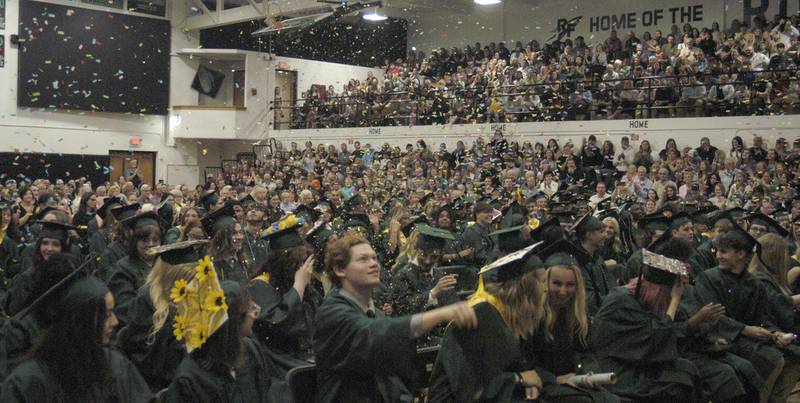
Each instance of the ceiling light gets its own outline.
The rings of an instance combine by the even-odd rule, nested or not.
[[[384,15],[376,13],[378,12],[376,11],[369,13],[363,15],[362,18],[369,21],[383,21],[388,19],[388,17]]]
[[[501,3],[502,0],[474,0],[475,4],[480,5],[493,5]]]

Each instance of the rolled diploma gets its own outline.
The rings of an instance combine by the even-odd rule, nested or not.
[[[576,385],[585,385],[602,386],[615,384],[617,380],[615,373],[601,373],[599,374],[593,374],[577,375],[572,378],[572,383]]]

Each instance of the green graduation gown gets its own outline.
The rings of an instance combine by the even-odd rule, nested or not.
[[[495,307],[486,302],[479,302],[474,307],[478,323],[476,329],[465,329],[449,326],[444,335],[431,376],[430,401],[435,402],[459,403],[474,402],[509,402],[524,401],[524,391],[516,382],[515,373],[524,371],[524,360],[517,337],[512,333]]]
[[[605,266],[602,257],[599,253],[591,254],[585,250],[581,246],[577,246],[575,254],[582,271],[586,295],[586,304],[589,317],[594,316],[602,304],[604,298],[611,290],[614,286],[613,276],[606,272]]]
[[[138,291],[144,284],[147,276],[151,269],[149,265],[140,259],[126,256],[115,264],[108,281],[108,287],[114,296],[115,302],[115,312],[120,322],[124,325],[130,321],[130,314],[131,306],[136,297]]]
[[[492,262],[497,259],[498,254],[495,240],[489,234],[488,230],[477,224],[473,224],[466,228],[463,233],[463,249],[474,248],[474,252],[472,256],[471,264],[477,267],[482,267],[487,264]]]
[[[173,334],[173,316],[170,314],[160,331],[149,341],[149,336],[153,323],[153,315],[155,311],[150,294],[150,285],[145,285],[139,289],[137,294],[130,306],[127,324],[123,330],[119,332],[117,342],[120,349],[134,364],[152,389],[157,391],[167,387],[170,383],[178,366],[185,355],[185,350],[182,344],[176,340]]]
[[[165,395],[164,401],[168,403],[184,403],[188,402],[199,403],[272,403],[268,396],[269,382],[269,368],[259,348],[254,341],[248,338],[244,338],[243,364],[235,369],[235,376],[213,372],[203,368],[192,356],[186,356],[180,364],[172,381]]]
[[[746,325],[762,326],[768,329],[774,329],[774,325],[769,322],[767,313],[769,302],[767,291],[757,278],[746,270],[738,275],[717,267],[700,273],[695,280],[694,294],[699,306],[709,303],[720,303],[726,308],[726,316],[718,320],[707,337],[716,338],[722,337],[731,344],[730,352],[750,361],[763,380],[768,378],[782,357],[782,353],[773,345],[746,337],[740,334]]]
[[[64,399],[62,390],[45,364],[35,360],[29,360],[19,365],[4,381],[0,390],[0,401],[24,403],[60,402]],[[136,370],[132,363],[121,354],[109,348],[108,352],[110,361],[111,376],[113,384],[95,391],[94,399],[88,398],[84,401],[90,401],[114,403],[142,403],[154,401],[153,394],[144,380]]]
[[[337,288],[327,294],[317,313],[313,344],[318,372],[316,403],[378,403],[413,402],[413,395],[402,380],[413,378],[415,354],[415,342],[411,335],[410,322],[412,317],[386,318],[380,310],[366,312],[354,301],[342,295]]]
[[[714,248],[713,241],[712,239],[706,239],[700,243],[696,249],[696,253],[689,259],[692,266],[698,273],[717,266],[718,262],[715,255],[716,253],[716,248]]]
[[[214,258],[213,263],[219,277],[220,281],[225,280],[236,281],[234,282],[245,283],[251,279],[247,268],[242,263],[238,257],[233,255],[227,255]]]
[[[602,306],[594,318],[592,331],[590,335],[590,347],[597,357],[599,366],[605,371],[616,373],[618,380],[616,384],[608,386],[608,390],[617,395],[635,400],[663,402],[693,401],[698,374],[697,369],[691,362],[681,357],[678,340],[686,334],[686,322],[674,322],[667,316],[657,317],[632,295],[629,289],[620,287],[615,289],[606,297]]]

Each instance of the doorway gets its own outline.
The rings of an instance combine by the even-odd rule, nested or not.
[[[111,169],[109,175],[109,182],[116,182],[126,171],[129,167],[132,160],[136,160],[138,165],[139,172],[139,176],[143,184],[147,184],[152,187],[155,182],[156,152],[126,151],[111,150],[109,153]]]
[[[294,108],[297,95],[297,72],[295,71],[276,69],[276,85],[274,91],[275,100],[274,109],[274,128],[278,130],[289,129],[294,117]]]
[[[245,108],[245,70],[234,70],[233,83],[234,87],[233,92],[233,106],[237,108]]]

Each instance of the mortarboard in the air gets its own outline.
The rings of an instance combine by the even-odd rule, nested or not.
[[[786,237],[789,235],[789,231],[782,227],[777,221],[770,217],[761,213],[757,213],[746,217],[751,227],[754,224],[763,226],[767,228],[769,232],[777,234],[782,237]]]
[[[579,240],[583,238],[584,235],[590,232],[605,228],[600,220],[589,213],[587,213],[580,218],[572,227],[569,231],[574,231],[576,236]]]
[[[144,227],[150,225],[158,226],[159,228],[163,228],[163,221],[156,213],[152,211],[142,213],[132,216],[120,221],[121,223],[129,228],[136,229]]]
[[[219,194],[216,190],[205,194],[199,200],[199,202],[203,207],[206,211],[211,211],[212,207],[216,205],[219,199]]]
[[[120,222],[135,216],[140,207],[139,203],[132,203],[134,204],[120,206],[112,208],[110,210],[115,219]]]
[[[439,249],[443,248],[446,240],[455,240],[455,237],[448,231],[430,226],[430,225],[422,223],[416,226],[420,236],[417,242],[417,247],[424,250]]]
[[[209,237],[213,238],[218,231],[230,225],[233,225],[237,222],[235,218],[235,212],[231,203],[225,203],[223,207],[206,214],[201,220],[201,223],[206,233]]]
[[[281,250],[299,246],[305,245],[305,241],[298,231],[305,223],[304,219],[291,214],[282,220],[271,224],[263,233],[264,237],[269,241],[269,250]]]
[[[112,197],[106,199],[102,205],[97,211],[97,214],[103,219],[107,218],[107,213],[111,211],[114,207],[120,207],[125,205],[125,199],[120,196]]]
[[[149,249],[147,252],[150,255],[157,255],[160,259],[169,264],[174,265],[193,263],[198,262],[201,258],[198,248],[207,244],[208,240],[190,240],[188,241],[178,242]]]
[[[494,281],[503,282],[519,277],[535,270],[535,265],[525,264],[528,256],[541,246],[543,242],[539,242],[500,258],[491,263],[484,266],[479,273],[482,276],[492,273],[494,274]]]
[[[69,225],[56,222],[44,221],[32,221],[36,224],[40,224],[42,228],[39,234],[39,238],[58,239],[62,244],[66,243],[69,238],[69,230],[76,230],[76,227]]]
[[[414,217],[411,222],[405,225],[401,228],[401,232],[405,237],[409,237],[414,228],[418,225],[424,224],[431,225],[430,221],[428,220],[426,216],[422,215],[423,216]]]
[[[659,213],[654,213],[644,217],[639,220],[638,224],[640,228],[646,229],[650,231],[657,231],[655,230],[665,231],[669,229],[670,225],[670,219]]]
[[[688,276],[688,272],[685,265],[679,260],[668,257],[651,251],[647,249],[642,249],[642,256],[644,269],[642,275],[648,281],[656,284],[665,285],[673,285],[676,279],[680,277]]]

